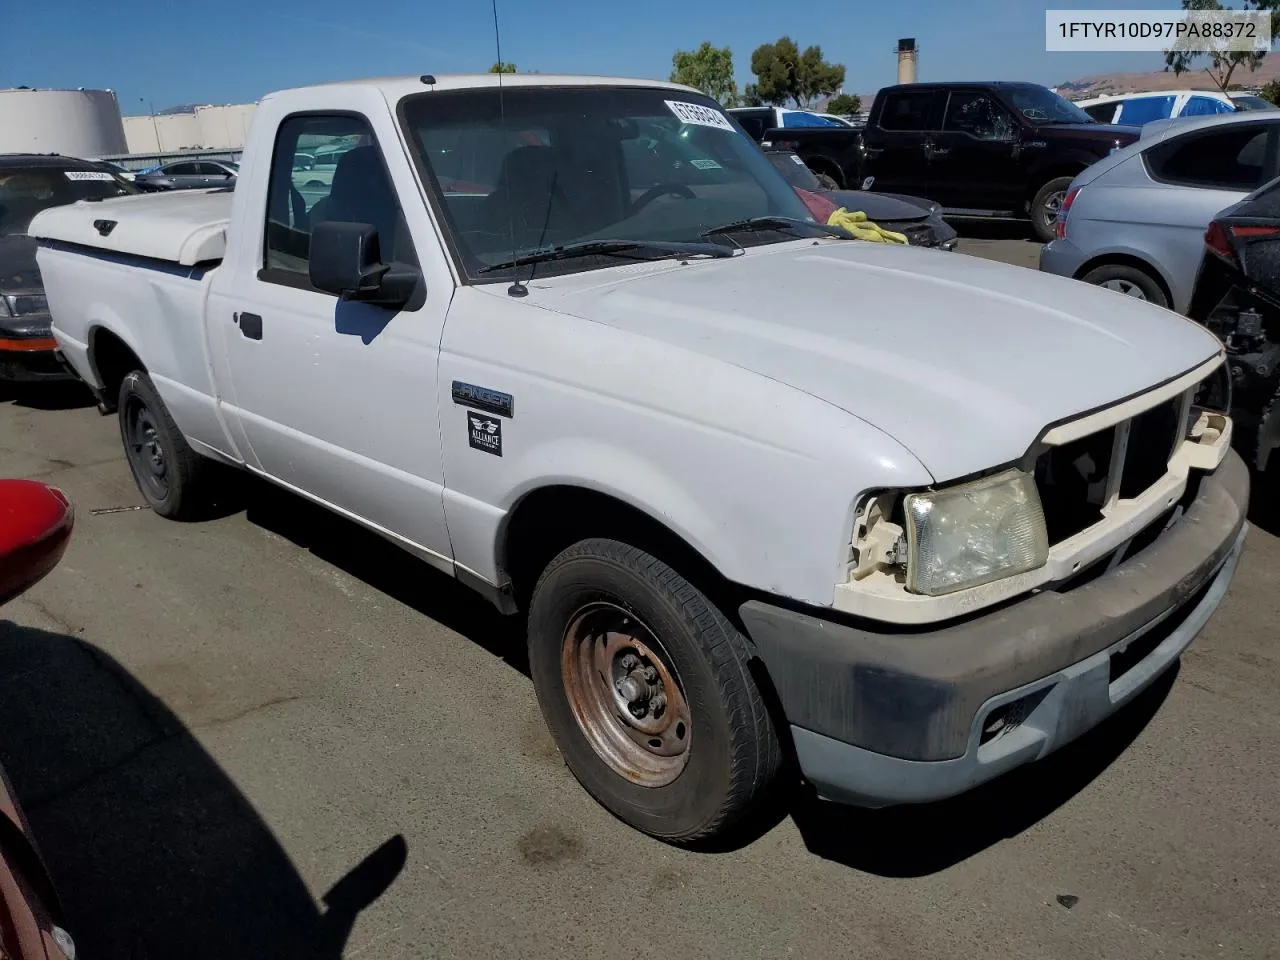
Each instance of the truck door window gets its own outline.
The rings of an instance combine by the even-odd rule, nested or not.
[[[1007,112],[988,95],[982,92],[959,91],[950,93],[943,126],[944,131],[962,132],[982,141],[1005,141],[1013,139],[1015,129],[1014,122]]]
[[[1176,97],[1172,95],[1163,96],[1143,97],[1128,99],[1122,102],[1117,120],[1119,124],[1134,125],[1142,125],[1157,120],[1170,118],[1173,113]]]
[[[370,223],[377,229],[382,262],[417,263],[406,224],[380,150],[365,119],[351,116],[302,115],[289,118],[280,125],[275,142],[268,193],[262,278],[266,281],[310,288],[308,278],[310,233],[315,224],[327,221]]]
[[[894,91],[885,95],[878,124],[882,129],[898,131],[924,131],[930,128],[929,124],[933,95],[932,90],[910,91]]]
[[[1104,103],[1096,104],[1082,108],[1095,122],[1104,123],[1112,123],[1115,118],[1117,107],[1116,101],[1109,101]]]

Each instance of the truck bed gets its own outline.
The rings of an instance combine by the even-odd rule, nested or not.
[[[226,249],[226,230],[230,217],[233,193],[226,189],[134,195],[101,201],[82,201],[45,210],[32,220],[28,233],[38,239],[192,266],[220,261]]]

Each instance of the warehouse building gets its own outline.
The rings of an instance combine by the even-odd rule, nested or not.
[[[123,123],[128,153],[146,155],[195,150],[239,150],[243,146],[256,105],[252,104],[198,105],[189,111],[161,114],[153,116],[132,116],[124,118]]]

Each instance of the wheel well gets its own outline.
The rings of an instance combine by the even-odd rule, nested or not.
[[[145,368],[134,352],[116,335],[105,329],[97,328],[91,334],[89,348],[90,362],[102,386],[101,402],[107,412],[114,410],[121,383],[129,372]]]
[[[1052,167],[1038,173],[1030,179],[1029,189],[1026,198],[1027,205],[1031,204],[1039,190],[1052,180],[1061,177],[1069,177],[1073,178],[1085,169],[1082,164]]]
[[[507,519],[500,535],[499,564],[512,581],[512,592],[518,608],[525,611],[540,573],[557,554],[572,544],[591,537],[609,538],[635,546],[666,562],[701,589],[729,615],[735,617],[739,588],[735,588],[690,544],[659,521],[640,510],[610,495],[571,485],[558,485],[537,489],[520,500]]]
[[[832,178],[841,189],[846,188],[845,177],[838,164],[828,158],[820,156],[816,156],[805,160],[805,163],[815,175],[824,174]]]
[[[1159,287],[1171,309],[1174,302],[1170,288],[1161,274],[1150,264],[1138,257],[1124,254],[1117,253],[1100,255],[1084,263],[1073,275],[1074,279],[1082,280],[1089,272],[1102,266],[1115,265],[1128,266],[1139,270],[1150,277]]]

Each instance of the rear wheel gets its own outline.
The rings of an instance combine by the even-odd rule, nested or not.
[[[784,764],[777,730],[748,668],[749,642],[700,591],[669,566],[641,550],[615,541],[591,538],[571,546],[550,562],[535,588],[530,607],[529,646],[531,671],[541,710],[570,770],[594,798],[625,822],[667,842],[683,845],[722,839],[752,825],[773,796]]]
[[[1138,299],[1145,300],[1161,307],[1168,307],[1168,301],[1158,282],[1147,272],[1137,267],[1123,264],[1108,264],[1095,268],[1083,277],[1083,281]]]
[[[1042,242],[1049,242],[1055,238],[1057,216],[1062,207],[1068,189],[1074,177],[1066,176],[1052,179],[1043,185],[1031,200],[1030,215],[1035,233]]]
[[[194,452],[187,443],[145,372],[136,369],[124,377],[119,390],[118,413],[122,440],[131,472],[143,497],[155,512],[167,518],[180,520],[195,519],[202,515],[210,504],[205,494],[210,475],[216,465]]]

